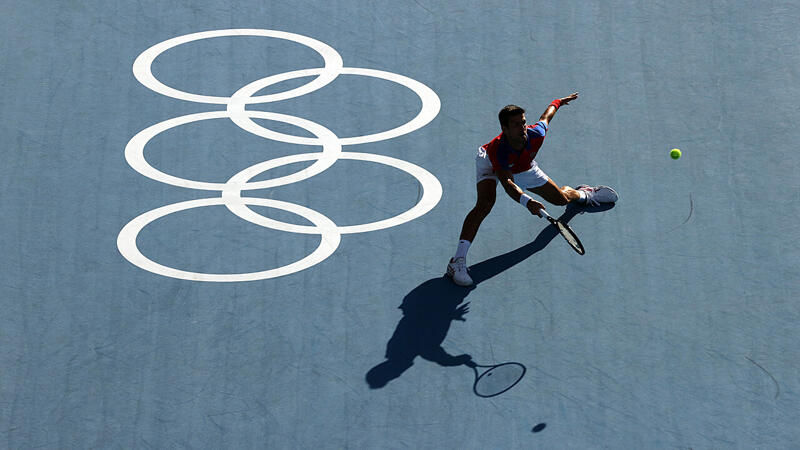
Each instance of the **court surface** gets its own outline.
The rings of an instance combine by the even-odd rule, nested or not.
[[[0,448],[790,448],[800,443],[800,305],[800,177],[800,85],[799,8],[796,3],[692,2],[309,1],[271,1],[4,2],[0,31],[0,134],[3,152],[0,167]],[[615,187],[621,200],[605,210],[547,209],[568,220],[588,251],[580,257],[550,227],[499,192],[497,201],[468,254],[475,287],[461,289],[442,277],[464,217],[475,202],[474,153],[498,133],[497,111],[512,102],[538,117],[552,99],[575,92],[581,97],[556,113],[537,161],[558,184],[603,184]],[[518,385],[486,399],[473,392],[475,375],[463,355],[484,366],[516,361],[527,369]],[[680,160],[669,159],[671,147],[684,151]]]

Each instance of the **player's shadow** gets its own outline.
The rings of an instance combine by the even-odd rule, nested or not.
[[[445,276],[430,279],[415,288],[405,296],[400,307],[403,315],[387,345],[385,356],[386,360],[369,370],[366,375],[366,380],[369,386],[374,389],[381,388],[411,367],[417,356],[445,367],[462,365],[471,360],[470,355],[464,354],[455,356],[448,353],[442,346],[453,320],[464,321],[469,309],[469,303],[464,303],[465,298],[481,283],[497,275],[523,261],[544,248],[559,234],[554,225],[548,225],[536,237],[533,241],[512,251],[486,260],[471,266],[469,270],[474,283],[472,287],[459,287]],[[566,223],[579,213],[584,212],[590,213],[603,211],[613,208],[613,204],[591,207],[568,206],[559,219]]]

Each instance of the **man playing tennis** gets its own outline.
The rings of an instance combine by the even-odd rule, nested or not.
[[[483,220],[490,212],[495,202],[497,182],[501,183],[508,196],[521,204],[533,215],[542,216],[539,212],[545,206],[524,193],[523,188],[533,192],[551,204],[563,206],[571,202],[585,203],[591,205],[617,202],[618,194],[611,187],[579,185],[574,189],[568,186],[560,187],[540,169],[534,159],[543,142],[549,123],[559,108],[578,98],[576,93],[552,101],[534,125],[527,125],[525,110],[517,105],[508,105],[498,112],[502,133],[478,149],[476,165],[477,200],[475,206],[467,215],[464,221],[456,253],[447,266],[447,273],[457,285],[470,286],[473,282],[467,271],[466,260],[467,252]]]

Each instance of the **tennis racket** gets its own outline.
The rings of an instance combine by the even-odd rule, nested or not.
[[[473,386],[473,390],[476,395],[486,398],[497,396],[507,391],[516,385],[524,376],[526,372],[525,366],[519,363],[514,362],[510,362],[489,366],[479,365],[470,360],[465,364],[474,370],[475,380]],[[479,374],[478,368],[487,369]]]
[[[543,208],[539,211],[541,215],[557,228],[559,232],[576,252],[581,255],[585,254],[585,250],[582,244],[572,229],[566,224],[557,219],[555,219],[546,212]]]

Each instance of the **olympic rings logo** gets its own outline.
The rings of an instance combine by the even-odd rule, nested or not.
[[[334,253],[344,234],[360,233],[393,227],[420,217],[435,207],[442,195],[442,188],[437,178],[423,168],[399,159],[376,154],[341,151],[343,146],[377,142],[404,135],[425,126],[436,117],[440,109],[440,101],[435,92],[422,83],[398,74],[365,68],[345,67],[338,52],[324,43],[302,35],[272,30],[250,29],[229,29],[194,33],[169,39],[146,50],[138,56],[133,65],[133,72],[138,81],[155,92],[176,99],[199,103],[225,105],[226,109],[179,116],[160,122],[141,131],[130,140],[125,149],[126,160],[133,169],[147,177],[166,184],[192,189],[220,192],[219,196],[169,204],[141,214],[123,227],[117,238],[117,246],[123,257],[140,268],[164,276],[195,281],[230,282],[261,280],[288,275],[314,266]],[[240,218],[266,228],[294,233],[321,235],[320,244],[310,255],[285,266],[257,272],[224,274],[190,272],[162,265],[143,255],[136,245],[138,234],[149,224],[158,219],[181,211],[220,204]],[[323,57],[325,67],[300,70],[269,76],[246,85],[229,97],[208,96],[186,92],[167,86],[153,76],[151,66],[157,57],[168,49],[194,41],[229,36],[256,36],[281,39],[298,43],[313,49]],[[339,159],[366,161],[387,165],[406,172],[416,178],[422,186],[423,194],[412,208],[394,217],[369,223],[341,227],[322,214],[303,206],[278,200],[242,196],[242,191],[275,187],[303,181],[329,168]],[[214,119],[229,119],[241,129],[260,137],[279,142],[322,147],[321,152],[297,154],[268,160],[244,169],[223,183],[196,181],[167,174],[153,167],[145,158],[144,149],[149,141],[164,131],[190,123]],[[270,112],[245,109],[247,105],[270,103],[305,95],[325,86],[342,74],[379,78],[397,83],[413,91],[422,101],[421,111],[412,120],[394,129],[374,134],[342,138],[321,125],[298,117]],[[304,217],[314,225],[297,225],[274,220],[251,210],[252,205],[282,210]],[[287,123],[304,129],[316,137],[301,137],[275,132],[256,123],[253,118]],[[311,165],[293,174],[260,181],[250,181],[267,170],[285,165],[313,160]],[[258,96],[253,95],[267,87],[283,81],[314,76],[313,80],[301,86],[282,92]]]

